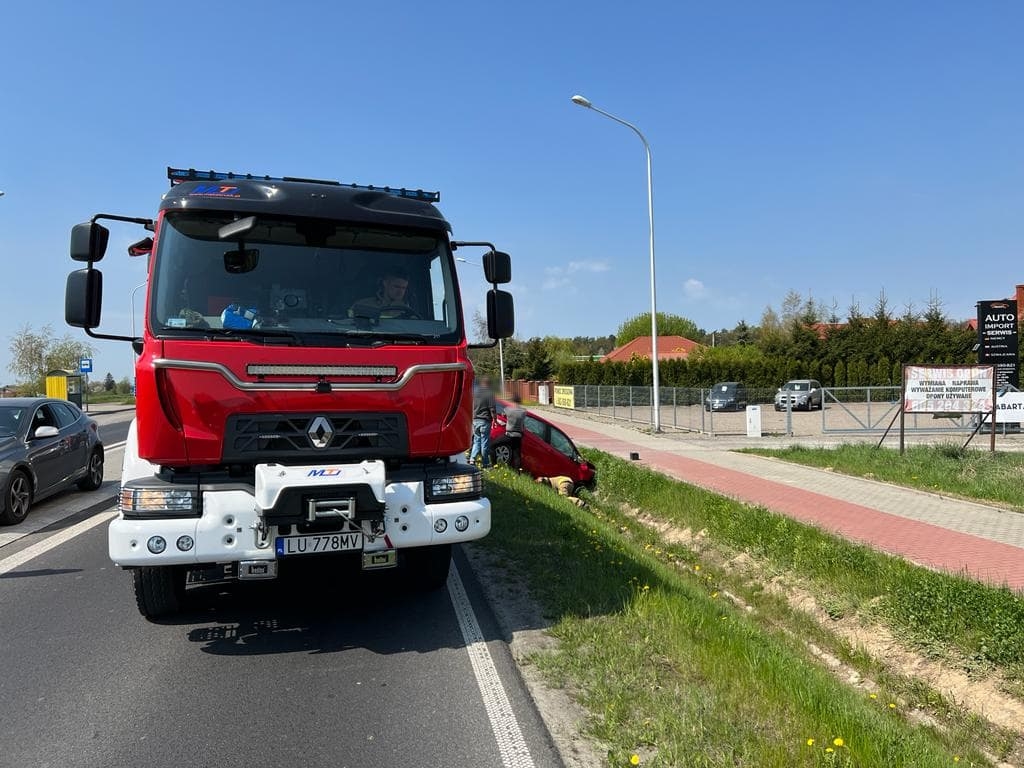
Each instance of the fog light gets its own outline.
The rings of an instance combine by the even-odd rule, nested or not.
[[[440,518],[435,521],[434,525],[434,529],[438,534],[445,532],[447,526],[447,522],[444,518]]]
[[[147,547],[150,552],[154,554],[160,554],[166,549],[166,542],[164,538],[160,536],[152,536],[147,542]]]
[[[469,526],[469,518],[463,515],[459,515],[455,520],[454,525],[458,532],[463,532],[467,530]]]
[[[178,538],[176,542],[176,546],[180,551],[185,552],[191,550],[194,545],[194,541],[192,537],[187,535],[183,535]]]

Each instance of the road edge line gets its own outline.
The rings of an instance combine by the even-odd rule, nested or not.
[[[470,602],[456,565],[453,560],[448,577],[447,587],[483,701],[486,713],[496,740],[502,764],[506,768],[534,768],[534,763],[506,693]]]
[[[119,514],[117,509],[111,509],[106,512],[102,512],[86,519],[49,537],[5,558],[0,560],[0,575],[5,574],[107,521]]]

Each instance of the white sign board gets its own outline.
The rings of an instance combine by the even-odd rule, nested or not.
[[[904,370],[904,399],[903,408],[905,413],[968,413],[991,412],[993,407],[994,366],[980,366],[939,367],[935,366],[907,366]]]
[[[996,423],[1019,423],[1024,422],[1024,392],[1016,391],[1002,393],[997,398]]]

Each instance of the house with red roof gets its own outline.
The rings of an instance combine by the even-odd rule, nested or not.
[[[704,345],[681,336],[658,336],[657,343],[658,360],[687,359],[690,354]],[[652,349],[651,336],[642,336],[634,339],[622,346],[616,348],[602,358],[600,362],[629,362],[634,356],[650,360]]]

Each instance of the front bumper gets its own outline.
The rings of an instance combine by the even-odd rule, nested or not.
[[[124,567],[225,563],[254,560],[276,561],[274,541],[279,532],[276,526],[266,526],[254,493],[234,487],[229,490],[205,489],[202,494],[202,513],[200,517],[126,518],[122,515],[112,521],[108,529],[108,549],[112,562]],[[369,522],[363,522],[363,552],[383,552],[388,550],[458,543],[482,538],[489,533],[491,522],[491,504],[486,498],[426,504],[422,482],[398,482],[385,485],[383,531],[373,530]],[[147,545],[153,537],[160,537],[165,543],[163,550],[155,555]],[[455,520],[463,515],[470,521],[465,531],[458,531]],[[187,550],[180,546],[191,543]]]

